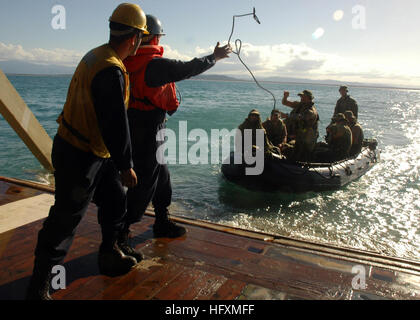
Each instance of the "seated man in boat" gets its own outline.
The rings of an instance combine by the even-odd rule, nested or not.
[[[348,95],[348,87],[346,86],[341,86],[339,89],[340,95],[341,93],[341,98],[337,101],[334,113],[334,116],[340,113],[344,114],[347,111],[352,111],[353,114],[356,119],[358,118],[358,106],[356,101]]]
[[[314,150],[319,133],[318,132],[318,124],[319,118],[318,113],[313,101],[314,99],[313,95],[309,90],[305,90],[297,95],[301,97],[301,102],[295,101],[288,101],[289,92],[284,92],[284,96],[282,101],[283,105],[287,106],[293,109],[289,115],[282,114],[282,116],[286,118],[287,131],[290,137],[289,139],[295,139],[295,144],[293,148],[293,153],[286,151],[288,158],[295,161],[306,162],[310,162],[312,154]]]
[[[358,122],[352,111],[345,111],[345,116],[349,124],[349,126],[352,132],[352,145],[349,154],[352,157],[357,155],[361,152],[363,144],[364,139],[364,135],[363,130],[361,126]]]
[[[275,109],[271,111],[271,117],[265,121],[262,125],[266,131],[269,141],[275,146],[281,149],[287,142],[287,130],[286,126],[280,117],[281,114],[279,110]]]
[[[315,161],[325,163],[330,163],[335,162],[346,159],[349,155],[350,150],[352,145],[352,133],[348,125],[348,123],[343,113],[340,113],[333,117],[333,123],[327,127],[326,143],[318,143],[314,155]]]
[[[248,116],[244,121],[238,128],[239,129],[238,134],[240,133],[242,136],[242,140],[237,137],[236,141],[242,141],[242,153],[249,149],[245,147],[245,130],[252,130],[252,145],[253,149],[258,149],[256,138],[257,130],[262,130],[264,134],[264,158],[271,158],[273,153],[279,155],[281,154],[280,149],[272,144],[269,140],[266,131],[263,126],[261,120],[259,111],[255,109],[252,109]]]

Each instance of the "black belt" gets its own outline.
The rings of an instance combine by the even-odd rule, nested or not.
[[[83,142],[87,144],[90,144],[90,140],[83,135],[78,131],[71,126],[64,118],[64,113],[62,112],[61,114],[62,118],[62,122],[64,126],[65,126],[67,130],[77,138]]]

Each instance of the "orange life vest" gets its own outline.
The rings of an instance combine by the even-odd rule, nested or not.
[[[132,108],[144,111],[150,111],[158,108],[167,111],[176,111],[179,105],[179,102],[176,95],[176,88],[175,83],[171,83],[158,87],[148,87],[145,81],[145,75],[146,69],[150,61],[155,58],[161,58],[163,55],[163,47],[156,45],[146,45],[139,48],[135,56],[129,57],[124,61],[125,66],[130,74],[130,82],[131,84],[129,108]]]

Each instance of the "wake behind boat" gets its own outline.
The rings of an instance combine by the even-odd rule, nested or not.
[[[293,162],[285,159],[275,158],[266,160],[264,170],[262,174],[257,176],[247,176],[245,173],[246,164],[234,164],[234,151],[229,157],[222,166],[222,173],[227,180],[242,186],[248,189],[268,191],[280,191],[298,193],[313,191],[321,191],[336,190],[354,181],[362,176],[370,170],[378,161],[380,156],[380,152],[377,148],[377,140],[364,140],[362,151],[355,157],[332,163],[307,163]]]

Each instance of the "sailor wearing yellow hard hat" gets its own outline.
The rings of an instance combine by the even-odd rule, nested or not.
[[[102,242],[99,249],[98,260],[100,273],[112,276],[123,274],[129,271],[142,257],[131,248],[119,248],[118,242],[126,209],[126,195],[124,187],[134,187],[137,183],[137,177],[133,169],[131,145],[126,111],[129,94],[129,80],[123,60],[136,52],[141,42],[143,34],[148,34],[146,26],[146,15],[137,4],[123,3],[118,6],[109,18],[110,34],[109,42],[88,52],[82,59],[77,67],[70,84],[66,101],[61,114],[58,119],[59,127],[53,143],[52,160],[55,170],[55,201],[43,226],[39,233],[35,254],[34,268],[27,294],[27,299],[52,299],[49,295],[49,279],[52,266],[61,264],[71,245],[77,226],[84,215],[90,201],[94,200],[98,207],[98,219],[102,232]]]

